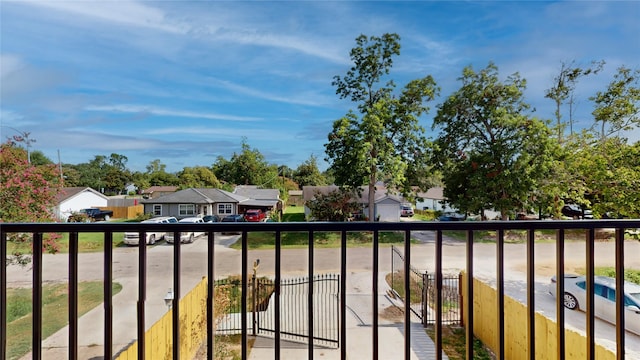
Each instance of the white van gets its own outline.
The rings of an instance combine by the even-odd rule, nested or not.
[[[146,243],[152,245],[161,240],[165,238],[165,232],[152,231],[146,233]],[[139,232],[125,232],[123,240],[126,245],[139,245]],[[165,216],[163,217],[158,217],[142,221],[141,223],[176,223],[179,221],[174,217]]]

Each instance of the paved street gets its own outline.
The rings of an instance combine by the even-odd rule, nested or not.
[[[119,248],[114,251],[113,272],[114,281],[123,284],[123,290],[114,297],[114,348],[115,352],[136,338],[136,308],[138,281],[138,250],[134,248]],[[164,243],[148,248],[147,272],[146,326],[151,326],[167,310],[163,299],[172,282],[173,247]],[[540,243],[535,245],[536,267],[536,299],[537,309],[551,317],[555,317],[554,299],[546,292],[549,277],[554,273],[555,243]],[[207,242],[202,237],[194,243],[182,245],[181,291],[184,296],[206,273]],[[103,354],[100,345],[103,340],[103,307],[97,307],[82,318],[80,322],[79,340],[82,358],[89,358]],[[507,244],[505,248],[507,294],[521,299],[525,286],[526,253],[523,244]],[[235,238],[228,236],[217,236],[215,248],[215,277],[223,277],[241,272],[240,252],[226,247]],[[417,232],[411,235],[422,243],[412,246],[411,263],[416,268],[434,271],[434,234]],[[477,243],[474,247],[474,271],[476,276],[490,281],[495,278],[495,244]],[[455,273],[465,268],[466,244],[445,238],[443,266],[445,272]],[[46,284],[68,280],[68,258],[66,254],[45,255],[43,276]],[[292,276],[308,273],[308,249],[293,249],[282,251],[282,272]],[[372,252],[370,248],[349,248],[347,252],[348,276],[353,277],[372,270]],[[80,281],[103,279],[103,257],[101,253],[79,254],[79,269]],[[314,268],[316,273],[340,272],[340,249],[315,249]],[[44,346],[51,349],[45,353],[45,358],[55,359],[66,355],[67,335],[64,329],[44,341]],[[580,242],[566,243],[566,271],[571,271],[578,267],[584,267],[585,245]],[[249,267],[255,259],[260,259],[259,275],[269,276],[274,274],[274,250],[269,250],[249,251]],[[30,286],[32,273],[28,268],[10,266],[7,275],[10,287]],[[614,244],[599,241],[596,245],[596,266],[614,265]],[[598,321],[596,328],[599,340],[606,344],[616,346],[611,325]],[[390,247],[380,248],[379,266],[381,273],[390,271],[391,255]],[[566,310],[568,325],[580,328],[584,313]],[[627,334],[627,350],[640,354],[640,339],[632,334]],[[632,241],[625,244],[625,254],[640,254],[640,242]],[[626,267],[640,268],[640,257],[627,255]],[[354,290],[348,290],[353,296]]]

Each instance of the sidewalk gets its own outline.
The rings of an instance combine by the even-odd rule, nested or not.
[[[371,290],[371,273],[352,273],[347,276],[347,301],[346,346],[347,358],[358,359],[372,358],[374,346],[372,342],[372,327],[373,319]],[[381,273],[379,277],[379,289],[378,302],[379,306],[378,355],[380,359],[404,359],[404,315],[387,318],[383,315],[385,309],[395,306],[402,307],[402,303],[397,302],[386,295],[389,288],[384,279],[385,274]],[[435,346],[433,342],[428,336],[418,319],[412,316],[411,331],[411,359],[435,359]],[[258,337],[249,355],[250,360],[274,359],[274,339],[265,337]],[[307,358],[308,350],[307,345],[288,341],[281,341],[281,359],[298,359]],[[315,346],[314,351],[314,358],[331,359],[340,359],[340,349],[327,347]],[[447,360],[446,355],[442,357]]]

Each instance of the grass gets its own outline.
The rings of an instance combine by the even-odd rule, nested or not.
[[[526,242],[527,234],[527,230],[505,230],[504,242],[509,244],[518,244]],[[545,229],[535,230],[535,243],[552,243],[556,241],[556,234],[555,230]],[[495,243],[497,238],[497,231],[484,230],[482,231],[474,231],[474,242],[479,243]],[[586,238],[586,234],[585,230],[575,229],[565,230],[565,241],[584,241]],[[466,239],[467,233],[464,231],[443,231],[443,234],[462,241]],[[597,241],[605,240],[607,239],[597,239]]]
[[[104,233],[78,233],[78,244],[79,252],[83,253],[98,252],[104,251]],[[31,242],[17,242],[9,241],[7,244],[7,252],[13,254],[17,252],[24,253],[31,253]],[[61,253],[69,253],[69,233],[63,233],[58,241],[58,251]],[[115,232],[113,235],[113,248],[125,246],[123,242],[123,232]],[[45,238],[49,234],[44,234]]]
[[[285,210],[284,212],[282,221],[285,222],[302,222],[306,221],[304,211],[304,207],[300,206],[288,206]]]
[[[443,350],[447,355],[450,360],[464,360],[466,353],[466,342],[465,329],[460,327],[444,326],[442,328],[442,342]],[[490,360],[494,358],[492,354],[479,339],[474,338],[473,350],[474,352],[474,359],[481,360]],[[427,334],[435,341],[435,331],[434,327],[428,327],[426,330]]]
[[[32,320],[32,288],[8,288],[7,293],[7,359],[19,359],[31,350]],[[67,284],[43,285],[42,317],[42,334],[43,340],[68,324],[68,305]],[[83,282],[78,284],[78,318],[103,302],[103,282]],[[119,283],[113,283],[113,295],[117,294],[123,288]]]
[[[275,245],[275,232],[252,232],[248,234],[248,245],[249,249],[272,249]],[[307,248],[309,241],[309,235],[305,232],[286,232],[281,234],[281,246],[284,248]],[[314,235],[314,246],[317,248],[334,248],[341,246],[341,235],[337,232],[316,232]],[[369,246],[372,242],[372,234],[364,232],[347,233],[347,247]],[[383,245],[403,243],[404,239],[403,232],[379,232],[379,243]],[[240,241],[229,246],[234,249],[241,249],[242,245]]]
[[[387,282],[398,295],[404,300],[405,295],[404,280],[404,271],[397,271],[393,273],[388,273],[385,278]],[[412,304],[420,303],[422,300],[422,295],[421,280],[420,282],[414,277],[409,278],[410,290],[410,300]]]
[[[625,269],[624,274],[624,280],[640,285],[640,270],[632,269]],[[595,275],[615,278],[616,272],[614,267],[596,267],[594,270]],[[575,271],[582,275],[586,274],[586,268],[577,268]]]

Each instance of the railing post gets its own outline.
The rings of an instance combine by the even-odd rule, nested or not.
[[[257,299],[256,275],[256,270],[257,268],[254,264],[254,271],[252,277],[252,336],[256,336],[257,333],[256,328],[256,312],[257,302],[256,297]]]

